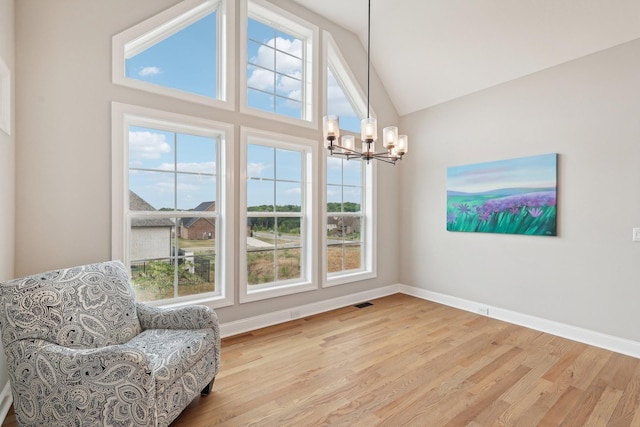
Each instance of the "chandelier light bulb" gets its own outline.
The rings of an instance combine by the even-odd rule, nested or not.
[[[355,152],[355,139],[353,135],[343,135],[341,139],[341,144],[343,148],[342,152],[345,153],[351,153]]]
[[[391,126],[383,128],[383,146],[388,149],[394,147],[396,144],[398,136],[398,128],[395,126]]]
[[[398,154],[403,155],[407,153],[408,149],[408,136],[406,135],[400,135],[398,136],[397,145],[397,150]]]
[[[377,140],[377,119],[369,117],[362,120],[361,123],[361,141],[373,141]]]

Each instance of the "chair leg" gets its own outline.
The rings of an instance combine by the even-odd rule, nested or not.
[[[205,396],[209,394],[213,386],[215,380],[215,376],[205,387],[201,392],[201,396]]]

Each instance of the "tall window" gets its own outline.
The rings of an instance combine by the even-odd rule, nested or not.
[[[313,104],[315,97],[314,72],[314,44],[317,40],[317,28],[295,16],[268,3],[260,0],[248,0],[243,31],[243,45],[246,57],[243,80],[246,84],[243,93],[244,99],[243,106],[248,107],[248,112],[260,111],[274,114],[273,118],[284,117],[298,121],[313,123],[315,120]]]
[[[326,86],[325,100],[326,114],[337,115],[340,117],[340,125],[341,129],[358,134],[360,133],[360,123],[362,119],[366,117],[367,106],[364,95],[331,35],[325,31],[323,35],[326,60]]]
[[[327,114],[336,115],[340,116],[340,125],[341,129],[350,131],[356,133],[360,133],[360,126],[362,118],[355,110],[350,100],[346,95],[342,85],[335,76],[336,72],[332,71],[332,66],[327,66]]]
[[[373,166],[358,160],[347,160],[339,157],[326,156],[326,213],[324,224],[324,244],[325,285],[330,286],[365,279],[375,276],[375,260],[373,205]],[[340,116],[341,130],[349,132],[360,133],[360,120],[366,116],[366,103],[363,95],[344,59],[330,34],[324,32],[326,63],[326,90],[325,99],[326,113]]]
[[[327,269],[328,275],[363,269],[363,225],[365,219],[363,215],[363,163],[359,161],[350,161],[335,157],[327,157],[327,217],[326,222],[327,244]]]
[[[200,3],[183,2],[113,37],[113,81],[116,83],[191,101],[231,108],[227,103],[230,92],[227,88],[229,82],[227,68],[228,61],[226,57],[230,21],[225,18],[231,11],[226,8],[235,2],[226,0],[206,0]]]
[[[244,252],[242,256],[243,286],[242,299],[249,300],[285,294],[313,287],[312,273],[315,268],[314,249],[311,245],[314,219],[312,190],[310,186],[313,166],[312,141],[306,141],[302,145],[293,141],[292,137],[269,135],[245,129],[242,148],[244,175],[246,179],[243,184],[242,201],[246,212],[242,224],[246,224],[241,233]]]
[[[120,241],[120,253],[115,255],[129,264],[135,293],[140,301],[170,300],[175,299],[188,301],[201,298],[224,299],[227,290],[223,288],[226,269],[220,262],[219,255],[228,242],[225,227],[227,205],[224,186],[224,145],[232,127],[209,122],[191,123],[171,121],[172,114],[129,107],[146,115],[125,114],[128,106],[114,104],[114,128],[122,126],[123,142],[114,151],[114,165],[117,157],[127,168],[120,172],[114,167],[114,204],[121,210],[123,234],[122,239],[114,239],[114,251]],[[121,191],[115,191],[115,184],[120,185]]]

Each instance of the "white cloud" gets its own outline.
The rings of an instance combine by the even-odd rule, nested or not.
[[[216,170],[216,162],[190,162],[188,163],[180,163],[176,164],[178,172],[187,172],[209,174],[214,174]],[[162,163],[157,169],[168,171],[174,171],[174,163]]]
[[[158,75],[162,72],[160,68],[155,66],[151,66],[149,67],[145,67],[140,70],[138,74],[143,77],[150,76]]]
[[[286,93],[288,98],[299,100],[301,100],[301,81],[288,78],[279,77],[277,83],[277,88],[279,93]],[[296,77],[300,78],[300,74]]]
[[[293,188],[292,188],[285,190],[285,194],[290,195],[300,195],[301,193],[301,188],[297,187]]]
[[[252,88],[273,92],[274,84],[274,73],[270,71],[259,68],[253,68],[249,77],[248,76],[247,85]]]
[[[159,159],[162,155],[171,151],[171,146],[166,141],[165,135],[163,134],[146,131],[133,131],[129,133],[129,151],[131,160],[142,159]]]
[[[278,50],[287,53],[276,52],[277,67],[279,72],[287,74],[301,73],[302,64],[301,60],[302,54],[302,44],[301,40],[297,39],[292,40],[279,37],[276,40],[272,39],[264,43],[268,46],[260,46],[258,50],[257,55],[251,58],[250,62],[265,68],[274,69],[274,51],[273,47],[276,43]]]
[[[327,95],[328,111],[332,114],[340,116],[357,116],[351,104],[345,95],[343,90],[335,78],[332,73],[328,73],[327,84]]]
[[[266,165],[262,163],[250,162],[247,166],[247,175],[250,177],[259,177],[263,174],[262,173],[266,167]]]
[[[283,78],[279,74],[275,83],[279,93],[283,93],[289,98],[301,100],[301,83],[298,79],[302,79],[302,41],[298,39],[288,39],[279,37],[276,39],[272,39],[265,42],[268,46],[261,46],[258,50],[257,55],[251,58],[250,62],[266,69],[255,67],[250,68],[250,74],[247,80],[248,86],[269,92],[274,92],[274,72],[269,70],[277,69],[278,73],[285,74],[293,79]],[[277,45],[279,52],[272,48]],[[289,55],[282,53],[287,52]],[[276,57],[274,60],[274,53]]]

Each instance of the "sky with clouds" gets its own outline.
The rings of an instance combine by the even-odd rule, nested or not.
[[[215,200],[216,139],[182,134],[132,126],[129,130],[129,144],[130,188],[157,209],[163,208],[192,209],[202,202]],[[125,70],[127,77],[213,98],[217,94],[216,57],[216,16],[214,12],[126,60]],[[249,18],[248,27],[247,66],[248,104],[254,107],[277,112],[292,117],[301,117],[303,64],[303,45],[301,40]],[[250,146],[248,150],[248,206],[277,203],[301,205],[301,182],[300,153],[258,146]],[[340,159],[330,158],[328,162],[328,202],[353,201],[359,203],[361,199],[360,177],[362,166],[360,162],[344,162]],[[328,72],[328,113],[340,115],[342,128],[359,133],[359,120],[333,74]]]

